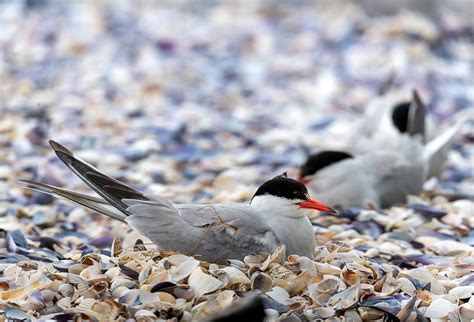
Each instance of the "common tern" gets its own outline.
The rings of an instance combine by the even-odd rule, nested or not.
[[[285,173],[263,183],[255,193],[249,204],[174,204],[166,198],[146,195],[121,182],[102,173],[92,166],[74,156],[72,152],[60,144],[51,140],[50,144],[58,157],[83,181],[101,197],[96,197],[29,180],[21,180],[32,188],[68,199],[95,211],[126,223],[131,227],[150,239],[162,250],[170,250],[186,254],[199,255],[208,262],[224,263],[226,259],[241,259],[248,254],[258,252],[272,252],[281,244],[286,245],[286,253],[312,257],[314,249],[314,231],[311,223],[306,215],[309,210],[315,210],[332,213],[336,212],[325,204],[310,197],[304,184],[287,177]]]
[[[446,156],[453,139],[463,123],[471,114],[463,112],[454,125],[434,139],[424,145],[421,140],[408,136],[402,136],[397,140],[398,148],[379,148],[360,154],[355,154],[345,151],[323,151],[309,156],[304,164],[300,167],[299,180],[307,185],[311,194],[317,194],[319,198],[325,202],[344,208],[351,207],[364,207],[370,204],[379,207],[385,208],[405,203],[407,195],[417,195],[421,192],[424,182],[431,177],[440,174],[446,160]],[[413,131],[413,135],[418,135],[417,131]]]

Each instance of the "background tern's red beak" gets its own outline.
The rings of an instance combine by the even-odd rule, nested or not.
[[[311,198],[307,200],[302,202],[297,203],[301,208],[312,209],[324,212],[335,214],[337,214],[337,211],[336,211],[327,205],[315,199]]]
[[[305,185],[306,185],[312,180],[305,178],[300,178],[295,180],[297,181],[304,184]]]

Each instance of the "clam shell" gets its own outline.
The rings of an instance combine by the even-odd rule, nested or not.
[[[474,285],[470,286],[459,286],[454,288],[450,290],[448,294],[453,296],[457,298],[458,299],[465,299],[469,298],[474,295]]]
[[[281,287],[277,286],[276,286],[271,290],[265,294],[274,300],[285,305],[289,304],[290,296],[288,292],[288,291]]]
[[[251,282],[249,278],[240,270],[234,267],[225,267],[221,269],[228,275],[230,284],[242,283],[246,285],[250,285]]]
[[[335,294],[331,296],[327,299],[325,303],[328,307],[332,307],[336,310],[345,310],[353,307],[359,300],[360,292],[361,288],[360,285],[356,285],[350,287]]]
[[[259,290],[263,293],[265,293],[271,290],[273,285],[273,282],[270,276],[262,272],[255,272],[252,276],[251,282],[251,286],[252,290]]]
[[[175,282],[179,282],[190,275],[199,265],[199,261],[196,260],[192,258],[187,258],[187,259],[180,263],[178,267],[174,269],[172,268],[170,271],[171,276],[171,280]]]
[[[208,274],[204,273],[200,267],[199,267],[193,271],[188,280],[188,284],[194,292],[195,297],[199,297],[203,295],[214,291],[218,289],[222,286],[222,282]]]
[[[204,318],[217,313],[225,309],[230,306],[234,298],[235,294],[232,290],[225,290],[215,295],[212,295],[195,313],[193,317],[196,319]]]
[[[425,312],[424,316],[428,318],[444,318],[448,316],[448,314],[457,310],[457,305],[447,300],[443,299],[435,299],[428,307]]]

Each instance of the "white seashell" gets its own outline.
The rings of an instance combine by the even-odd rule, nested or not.
[[[234,291],[229,290],[225,290],[220,292],[216,295],[214,295],[202,306],[200,308],[193,317],[195,319],[206,317],[217,313],[226,308],[230,306],[233,300],[235,294]]]
[[[267,295],[274,300],[285,305],[287,305],[289,304],[290,296],[288,292],[283,288],[278,286],[274,286],[271,291],[267,292],[266,295]]]
[[[315,262],[316,269],[318,273],[325,274],[334,275],[338,275],[341,273],[341,269],[338,267],[337,266],[325,263]]]
[[[59,299],[56,304],[61,307],[61,308],[65,310],[71,308],[71,298],[69,297],[64,297],[60,299]]]
[[[222,286],[222,282],[208,274],[204,273],[200,267],[199,267],[193,271],[188,280],[188,284],[194,292],[195,297],[199,297],[203,295],[214,291],[218,289]]]
[[[474,293],[474,286],[459,286],[450,290],[448,294],[451,295],[455,296],[458,299],[466,299],[471,297]]]
[[[413,296],[414,293],[416,289],[412,282],[408,279],[404,277],[400,277],[396,282],[397,287],[400,287],[402,291],[403,291],[409,295]]]
[[[450,240],[444,240],[433,244],[428,248],[440,255],[445,256],[454,256],[462,254],[473,254],[474,250],[472,247],[466,244]]]
[[[189,257],[177,267],[173,267],[170,269],[171,279],[173,281],[178,283],[179,282],[190,275],[199,265],[199,261]],[[175,256],[177,255],[172,255]]]
[[[326,306],[332,307],[336,310],[343,310],[348,309],[355,305],[358,302],[360,293],[361,287],[360,285],[355,285],[333,295],[328,298],[326,302]]]
[[[460,306],[459,311],[462,321],[473,321],[474,319],[474,304],[468,303],[464,303],[464,304]]]
[[[242,283],[247,285],[250,284],[250,279],[240,270],[234,267],[225,267],[221,270],[223,271],[229,276],[229,280],[230,284]]]
[[[150,317],[154,319],[152,320],[156,320],[156,316],[153,312],[146,310],[141,309],[136,312],[135,311],[134,317]]]
[[[457,310],[457,305],[444,299],[436,299],[429,305],[425,312],[424,316],[428,318],[442,318],[447,317],[449,313],[454,311]]]
[[[317,270],[314,261],[313,261],[307,257],[302,256],[297,259],[297,263],[299,264],[299,268],[303,271],[306,270],[313,276],[317,274]]]
[[[74,287],[70,284],[62,284],[58,287],[58,291],[62,296],[67,297],[72,297],[72,294],[73,296],[75,290]]]
[[[182,264],[186,261],[193,258],[191,258],[183,254],[175,254],[165,258],[168,261],[172,264],[176,266],[178,266]]]

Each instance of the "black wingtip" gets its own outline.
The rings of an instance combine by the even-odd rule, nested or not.
[[[59,152],[72,156],[73,154],[71,151],[64,146],[57,142],[51,139],[48,142],[52,148],[56,153]]]
[[[426,106],[422,100],[417,90],[415,88],[413,91],[413,96],[412,101],[410,107],[408,118],[408,124],[407,129],[409,134],[413,136],[414,135],[420,135],[424,143],[425,139],[425,128],[426,110]]]

